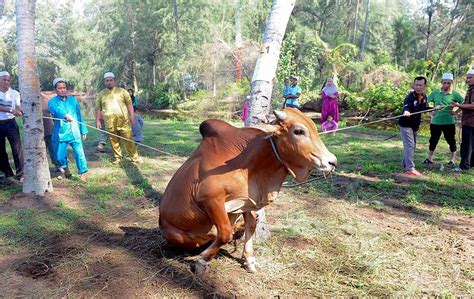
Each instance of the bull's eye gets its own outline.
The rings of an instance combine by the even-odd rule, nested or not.
[[[305,135],[305,131],[302,129],[295,129],[294,132],[295,135]]]

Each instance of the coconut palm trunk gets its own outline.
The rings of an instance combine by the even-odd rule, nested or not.
[[[275,76],[280,53],[281,45],[289,19],[295,5],[295,0],[274,0],[267,20],[266,27],[260,51],[260,55],[256,63],[251,85],[252,86],[249,107],[249,116],[245,122],[246,126],[255,126],[259,124],[267,122],[267,116],[270,112],[271,108],[271,99],[273,84],[273,79]],[[259,221],[255,233],[255,239],[257,242],[269,239],[270,233],[266,220],[264,208],[257,212]]]
[[[51,192],[53,188],[50,176],[45,144],[43,138],[44,134],[43,129],[42,109],[40,93],[40,87],[35,49],[34,28],[35,30],[35,8],[36,0],[16,0],[17,29],[17,43],[20,93],[22,101],[21,105],[24,115],[23,119],[24,141],[23,147],[24,153],[24,176],[23,193],[31,193],[42,196],[47,192]]]

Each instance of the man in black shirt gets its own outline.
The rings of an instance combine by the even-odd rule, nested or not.
[[[398,124],[400,126],[404,149],[402,163],[406,175],[413,176],[418,176],[422,174],[415,169],[414,154],[416,146],[416,135],[421,123],[421,113],[412,115],[412,113],[423,111],[427,109],[426,84],[426,78],[421,76],[414,79],[413,90],[405,97],[403,108],[403,117],[399,118]]]

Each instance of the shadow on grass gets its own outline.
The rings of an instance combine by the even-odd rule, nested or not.
[[[150,286],[171,286],[164,289],[170,292],[176,288],[199,297],[229,297],[233,295],[207,275],[196,276],[189,269],[194,262],[189,258],[199,253],[179,250],[169,246],[158,228],[119,227],[124,233],[106,231],[98,224],[84,220],[84,216],[74,210],[53,206],[44,198],[37,198],[39,206],[44,206],[44,210],[29,210],[14,214],[8,222],[17,224],[13,230],[0,223],[0,234],[4,240],[31,248],[33,253],[28,256],[20,256],[9,265],[3,264],[0,269],[5,273],[14,270],[17,274],[37,280],[44,280],[53,285],[47,293],[34,293],[41,296],[57,296],[89,294],[90,292],[104,296],[126,295],[131,287],[132,293],[144,289],[143,281],[137,284],[121,283],[124,278],[133,282],[135,277],[130,277],[131,269],[145,268],[150,290],[154,294],[161,289]],[[114,254],[120,254],[121,248],[130,253],[133,259],[124,261],[120,256],[113,258]],[[26,290],[3,290],[13,295],[18,294],[29,295]],[[104,265],[103,249],[108,250],[106,261]],[[72,271],[64,277],[65,272]]]
[[[155,190],[147,178],[144,178],[139,168],[133,163],[126,161],[122,162],[122,167],[131,183],[136,187],[142,188],[145,196],[153,205],[158,206],[162,195],[160,191]]]

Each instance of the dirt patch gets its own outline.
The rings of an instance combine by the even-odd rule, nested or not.
[[[4,204],[0,206],[0,210],[6,213],[19,210],[29,209],[46,210],[51,209],[55,204],[49,200],[45,200],[45,198],[37,196],[29,195],[21,193],[18,193],[11,196],[9,200]]]
[[[311,242],[307,240],[301,238],[295,237],[289,237],[284,240],[284,241],[287,245],[293,247],[297,249],[305,249],[311,246],[312,246]]]
[[[74,197],[71,193],[70,188],[60,187],[55,187],[53,193],[46,193],[44,197],[32,195],[21,193],[17,193],[11,196],[4,204],[0,205],[0,211],[7,213],[27,209],[39,210],[41,211],[45,210],[49,210],[55,207],[60,203],[65,206],[71,208],[80,208],[81,206],[80,200]]]
[[[39,260],[24,262],[18,265],[17,269],[16,270],[20,275],[34,279],[40,278],[41,277],[50,276],[54,274],[54,270],[52,266],[51,261],[47,259],[43,259],[45,260]]]

